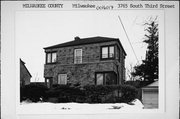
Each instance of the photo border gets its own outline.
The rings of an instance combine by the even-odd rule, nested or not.
[[[3,49],[8,48],[6,47],[12,46],[10,51],[13,51],[13,49],[15,49],[15,44],[16,44],[15,40],[11,40],[15,38],[15,34],[17,34],[13,32],[12,29],[10,34],[14,34],[14,38],[11,37],[13,36],[9,36],[12,38],[3,37],[4,36],[4,32],[9,28],[5,29],[3,28],[5,28],[4,24],[2,24],[2,56],[6,53]],[[15,12],[20,9],[18,4],[24,3],[22,1],[20,2],[2,2],[2,5],[8,3],[9,6],[9,3],[12,9],[8,11],[11,15],[13,14],[15,20]],[[166,72],[168,75],[167,71],[166,60],[167,55],[166,51],[167,39],[165,35],[166,30],[166,25],[167,24],[165,24],[163,32],[164,32],[164,36],[158,36],[161,37],[160,39],[164,37],[165,40],[164,45],[165,45],[164,48],[165,55],[163,56],[165,57],[164,62],[165,65],[164,66],[165,70],[164,77],[166,80],[169,79],[168,77],[167,79]],[[14,51],[11,56],[7,56],[10,57],[13,59],[15,59],[13,63],[11,64],[16,64],[13,66],[18,67],[20,66],[18,65],[16,59],[17,59],[15,50]],[[161,111],[163,112],[158,112],[157,116],[158,115],[166,115],[167,111],[167,105],[166,105],[168,101],[164,98],[165,99],[164,102],[165,103],[164,108],[165,110]],[[3,59],[7,59],[2,57],[2,64],[1,69],[2,67],[2,72],[6,72],[4,71],[5,69],[4,64],[7,64],[8,61],[8,64],[10,60],[9,60],[6,62],[3,61]],[[13,76],[16,76],[17,79],[19,79],[19,76],[15,75],[16,74],[19,72],[19,68],[16,68]],[[166,90],[165,86],[166,87],[169,85],[165,83],[166,81],[164,83],[165,85],[164,86],[165,93],[164,97],[167,97],[168,96]],[[5,93],[4,90],[4,84],[8,84],[6,83],[8,82],[4,83],[4,79],[2,82],[2,94]],[[21,116],[24,117],[24,115],[19,115],[18,110],[15,115],[17,117]],[[121,118],[121,115],[125,115],[127,114],[112,114],[115,115],[118,117],[120,116]],[[15,30],[15,26],[11,26],[14,24],[12,22],[10,25],[10,27],[14,27],[14,31]],[[9,46],[4,47],[3,43],[7,43]],[[17,87],[17,84],[19,88],[19,82],[20,81],[15,81]],[[99,115],[103,116],[102,115],[102,114],[91,114],[91,116]],[[16,97],[17,93],[19,90],[17,91],[18,88],[16,87],[16,95],[12,95]],[[164,23],[167,23],[166,22],[166,18],[165,15],[164,16]],[[12,19],[10,20],[8,19],[6,22],[10,23],[10,21],[13,21]],[[7,75],[5,77],[2,73],[2,78],[6,79]],[[151,114],[151,116],[147,113],[141,115],[149,115],[151,117],[153,117]],[[6,23],[4,22],[3,16],[7,16],[5,15],[2,15],[3,23]],[[63,115],[67,115],[71,116],[67,113],[61,114]],[[72,115],[80,115],[76,113],[75,113],[72,113]],[[178,71],[177,66],[175,69],[176,73]],[[8,42],[5,42],[4,39],[8,39]],[[89,114],[80,114],[81,115],[88,115],[89,117]],[[15,108],[17,107],[17,103],[15,103]],[[2,101],[4,101],[4,97],[2,97]],[[4,106],[2,103],[2,107],[4,110]],[[10,18],[12,18],[12,16],[8,16]],[[164,9],[164,14],[165,14],[166,14]],[[174,89],[177,90],[177,87]],[[104,114],[103,115],[107,115],[108,114]],[[55,117],[58,115],[54,115]],[[128,118],[130,117],[132,116],[128,116]],[[160,32],[162,32],[161,29]],[[4,96],[7,97],[7,95]],[[50,2],[52,1],[47,1]],[[175,50],[177,50],[176,48]],[[11,71],[13,71],[12,69]],[[160,82],[159,84],[161,84]],[[161,85],[160,87],[162,87]],[[176,92],[175,94],[177,94]],[[28,116],[27,114],[26,116]],[[36,116],[38,116],[37,114]],[[118,116],[116,115],[120,115]],[[139,117],[138,115],[137,117]],[[19,63],[19,60],[18,61]],[[160,99],[159,100],[160,102]]]

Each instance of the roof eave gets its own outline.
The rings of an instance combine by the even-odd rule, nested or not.
[[[45,50],[50,49],[61,48],[65,47],[76,46],[81,45],[90,44],[101,43],[106,42],[117,41],[122,49],[126,57],[127,55],[119,39],[120,38],[115,38],[110,41],[101,41],[89,43],[83,43],[77,44],[73,45],[75,44],[71,45],[61,46],[55,45],[47,47],[42,48]],[[59,43],[59,45],[60,45],[60,44]]]

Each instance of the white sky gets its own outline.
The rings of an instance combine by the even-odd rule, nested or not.
[[[137,62],[124,31],[122,26],[118,18],[120,16],[137,56],[140,61],[144,58],[146,49],[146,45],[142,42],[145,34],[144,27],[142,24],[148,17],[153,16],[157,16],[157,11],[143,10],[122,10],[120,11],[21,11],[16,13],[16,27],[15,31],[16,41],[16,55],[24,61],[26,66],[29,70],[32,75],[31,81],[44,81],[43,72],[44,74],[45,54],[43,48],[49,46],[58,44],[73,40],[75,36],[79,36],[81,38],[100,36],[105,37],[119,38],[127,54],[125,62],[125,66],[128,70],[131,64],[134,66]]]

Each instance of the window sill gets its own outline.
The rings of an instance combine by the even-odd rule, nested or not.
[[[115,57],[111,58],[100,58],[100,60],[115,60]]]
[[[50,64],[54,65],[52,64],[57,64],[57,62],[52,62],[54,63],[46,63],[46,65],[52,65]]]

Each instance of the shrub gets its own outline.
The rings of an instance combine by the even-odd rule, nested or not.
[[[20,101],[27,100],[25,99],[29,99],[33,102],[37,102],[42,100],[39,98],[45,99],[46,97],[46,92],[48,89],[45,85],[39,84],[28,84],[30,85],[26,85],[20,88]]]
[[[99,103],[106,102],[106,101],[105,99],[108,94],[112,92],[115,88],[114,86],[97,85],[88,85],[83,87],[86,97],[86,102],[91,103]]]
[[[136,99],[138,95],[138,91],[135,87],[128,85],[92,85],[88,86],[85,86],[84,89],[86,96],[86,101],[89,103],[108,103],[123,102],[127,103],[135,99],[135,97]],[[122,94],[120,95],[120,97],[118,93]]]
[[[83,102],[85,96],[83,91],[78,88],[67,85],[56,85],[48,91],[47,92],[47,96],[50,97],[56,97],[58,98],[58,102],[61,102],[59,103],[64,102]]]
[[[133,100],[138,97],[138,90],[134,87],[130,85],[123,85],[121,88],[121,92],[122,94],[118,101],[121,102],[127,103],[132,101]]]
[[[51,89],[47,89],[47,87],[43,85],[37,85],[31,84],[24,87],[21,87],[21,101],[27,99],[29,99],[34,102],[40,101],[40,98],[43,98],[43,101],[50,101],[50,98],[52,102],[65,103],[69,102],[88,103],[120,103],[122,102],[127,103],[133,100],[138,97],[138,91],[135,87],[128,85],[87,85],[82,88],[78,87],[80,86],[73,87],[75,86],[65,85],[58,85],[60,84],[53,85]],[[53,98],[53,102],[52,100]]]

